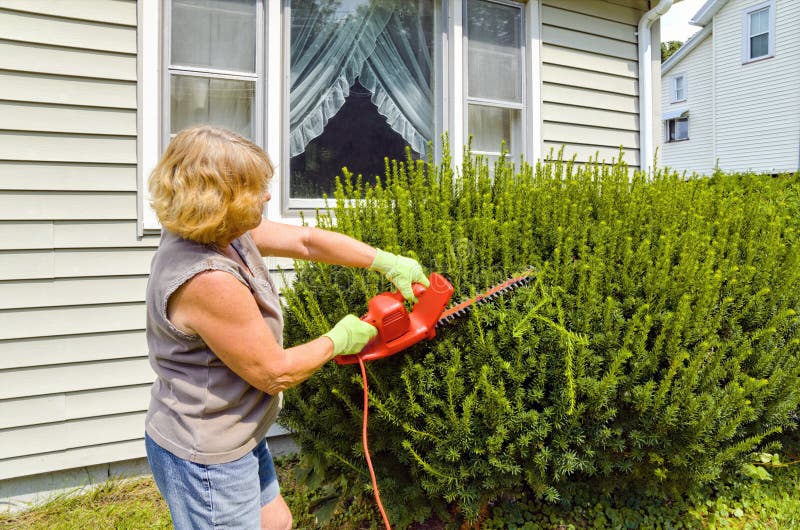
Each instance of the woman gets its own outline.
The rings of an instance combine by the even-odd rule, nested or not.
[[[151,366],[157,375],[146,420],[146,450],[155,481],[167,501],[176,529],[231,528],[291,528],[292,516],[280,492],[265,435],[280,410],[281,392],[303,381],[336,355],[358,353],[378,330],[350,314],[321,337],[289,349],[282,348],[282,317],[278,294],[260,257],[269,255],[320,261],[331,264],[370,268],[386,275],[408,299],[412,299],[411,282],[429,283],[417,261],[390,254],[343,235],[321,229],[280,224],[262,219],[263,204],[271,198],[267,188],[274,169],[268,157],[259,147],[230,131],[203,126],[182,131],[173,140],[150,178],[151,203],[163,226],[162,240],[152,262],[147,291],[147,336]]]

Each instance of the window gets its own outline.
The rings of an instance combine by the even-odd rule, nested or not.
[[[674,142],[689,139],[688,128],[688,117],[676,118],[665,120],[666,140],[668,142]]]
[[[404,160],[408,154],[417,160],[437,153],[442,134],[449,131],[454,143],[471,134],[473,151],[491,157],[500,156],[502,144],[513,155],[526,153],[526,122],[536,120],[527,108],[526,91],[537,89],[525,76],[536,73],[526,61],[526,16],[537,17],[537,9],[516,0],[163,0],[162,18],[151,16],[163,34],[159,95],[160,103],[161,151],[177,131],[196,124],[211,124],[235,130],[266,149],[278,167],[273,188],[282,217],[296,210],[322,207],[322,196],[330,196],[343,167],[370,183],[384,174],[385,158]]]
[[[672,78],[672,97],[671,101],[672,103],[684,101],[687,99],[686,81],[686,77],[683,75],[677,75]]]
[[[263,7],[259,0],[172,0],[166,2],[166,56],[165,89],[163,121],[165,143],[180,130],[198,124],[209,124],[228,128],[258,143],[262,142],[263,113],[261,104],[263,89]]]
[[[774,56],[774,44],[775,24],[774,15],[775,11],[774,6],[774,0],[760,4],[745,12],[744,31],[745,41],[743,45],[744,51],[744,62],[747,62]]]
[[[524,95],[524,48],[523,13],[520,5],[495,2],[487,0],[468,0],[466,4],[466,77],[467,81],[466,98],[466,129],[471,137],[473,152],[495,158],[500,157],[502,146],[513,155],[518,155],[524,151],[523,127]]]
[[[314,206],[324,194],[332,195],[336,175],[341,175],[343,165],[355,174],[362,174],[365,181],[374,181],[375,175],[384,175],[384,157],[405,159],[407,147],[414,158],[427,156],[429,142],[438,141],[438,134],[435,130],[435,105],[434,0],[352,0],[334,3],[311,0],[292,0],[289,4],[289,30],[288,63],[290,67],[288,93],[287,156],[289,163],[288,200],[290,207]]]

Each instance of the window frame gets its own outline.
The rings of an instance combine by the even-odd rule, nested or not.
[[[743,15],[743,25],[742,44],[743,64],[747,64],[760,61],[771,58],[775,56],[775,0],[766,0],[766,1],[750,7],[744,10]],[[768,49],[767,54],[754,57],[751,56],[751,48],[750,43],[754,35],[751,35],[751,25],[752,15],[764,10],[768,10],[769,17],[768,42]]]
[[[266,75],[266,49],[267,35],[266,12],[268,0],[256,0],[256,29],[255,72],[245,72],[213,68],[178,65],[173,65],[171,58],[172,0],[163,0],[161,32],[163,41],[161,61],[163,66],[161,76],[162,91],[161,96],[161,153],[165,150],[171,139],[171,75],[193,76],[211,79],[220,79],[246,81],[253,81],[255,85],[254,97],[253,136],[252,141],[261,147],[265,147],[266,104],[265,104],[267,84]]]
[[[688,98],[688,84],[686,75],[683,73],[672,75],[671,80],[671,103],[685,102]],[[680,88],[683,92],[683,96],[680,98],[678,98],[677,93],[679,88],[678,83],[679,80],[682,81],[682,85]]]
[[[290,104],[291,28],[291,0],[281,0],[281,71],[281,111],[282,115],[280,133],[281,140],[279,165],[286,169],[280,175],[280,199],[282,215],[295,217],[307,214],[312,214],[317,210],[325,207],[326,200],[322,198],[291,198],[291,167],[288,138],[290,134],[289,109]],[[431,0],[433,4],[433,56],[435,89],[434,94],[435,109],[434,124],[434,156],[437,161],[441,155],[441,147],[436,140],[445,132],[444,125],[445,112],[443,103],[447,101],[447,87],[443,78],[447,74],[442,72],[446,67],[446,45],[437,29],[442,28],[443,14],[447,7],[448,0]],[[333,200],[329,196],[328,204]]]
[[[529,72],[527,67],[528,57],[528,20],[525,2],[513,0],[480,0],[490,3],[508,6],[518,9],[520,13],[520,53],[521,99],[520,103],[469,96],[469,48],[468,19],[469,15],[468,4],[469,0],[461,0],[461,7],[463,32],[462,36],[463,44],[462,50],[463,94],[461,105],[462,121],[464,144],[469,138],[469,105],[475,105],[517,110],[519,111],[520,142],[520,148],[518,152],[509,152],[510,156],[528,155],[527,139],[529,135],[528,127],[529,119],[527,115],[530,106],[528,102],[529,93],[528,80]],[[489,156],[499,156],[501,152],[480,151],[473,149],[471,153]]]
[[[689,130],[689,116],[684,117],[680,117],[671,118],[664,120],[665,139],[665,143],[675,143],[684,141],[688,141],[690,139]],[[680,121],[685,121],[686,125],[686,135],[685,137],[670,139],[670,124],[674,123],[675,125],[674,129],[677,134],[677,123]]]

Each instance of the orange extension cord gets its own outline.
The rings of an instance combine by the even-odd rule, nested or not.
[[[362,441],[367,462],[371,478],[376,501],[387,530],[391,530],[391,526],[381,501],[376,479],[368,447],[367,424],[368,426],[368,394],[367,377],[364,363],[359,355],[358,360],[361,369],[364,391],[364,408],[362,430]]]

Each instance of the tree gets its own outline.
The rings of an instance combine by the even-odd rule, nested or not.
[[[680,41],[671,40],[673,41],[661,42],[661,59],[662,63],[664,62],[676,52],[676,51],[684,44]]]

